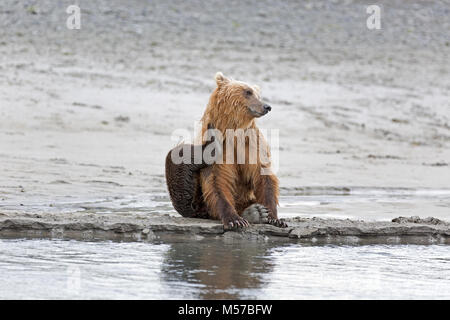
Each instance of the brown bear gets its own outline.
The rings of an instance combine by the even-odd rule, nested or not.
[[[229,79],[219,72],[215,77],[217,86],[212,94],[202,119],[201,137],[209,139],[201,145],[187,145],[179,146],[171,150],[166,158],[166,179],[170,196],[176,210],[185,217],[198,217],[220,219],[226,228],[245,227],[249,225],[248,219],[253,223],[267,223],[281,227],[287,227],[286,223],[277,217],[278,191],[278,179],[270,170],[270,161],[261,161],[260,153],[261,149],[266,158],[270,159],[269,147],[256,126],[255,119],[268,113],[272,108],[261,101],[259,88],[242,82]],[[183,146],[191,148],[194,155],[194,148],[199,148],[203,151],[213,141],[218,145],[217,152],[213,154],[215,162],[209,165],[203,161],[197,164],[191,163],[174,164],[171,157],[173,152],[180,153]],[[208,133],[212,127],[221,134],[221,138],[212,138]],[[257,140],[256,144],[252,138],[247,132],[253,133]],[[233,149],[230,157],[226,149]],[[238,159],[241,150],[244,156]],[[243,134],[240,138],[236,132]],[[241,144],[237,141],[241,138]],[[238,150],[238,146],[244,149]],[[252,158],[255,153],[257,157]]]

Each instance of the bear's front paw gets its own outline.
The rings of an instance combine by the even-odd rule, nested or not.
[[[287,228],[288,226],[284,220],[285,219],[281,219],[269,218],[267,223],[273,225],[277,227],[283,228]]]
[[[245,219],[236,214],[232,214],[234,215],[230,215],[222,219],[223,224],[225,229],[230,229],[247,227],[249,226],[249,222]]]
[[[248,221],[253,224],[261,224],[268,223],[269,210],[264,206],[260,204],[256,203],[246,208],[242,214],[242,217],[246,219]]]

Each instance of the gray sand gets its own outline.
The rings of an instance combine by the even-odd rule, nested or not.
[[[333,214],[373,220],[388,220],[400,216],[436,217],[442,220],[450,219],[450,38],[450,1],[377,1],[382,7],[382,30],[366,29],[366,1],[283,1],[209,2],[205,4],[200,1],[153,2],[135,1],[7,1],[0,2],[0,218],[10,214],[41,213],[123,212],[176,215],[169,204],[164,183],[164,156],[176,142],[170,139],[173,129],[192,129],[201,116],[214,85],[213,75],[219,70],[232,77],[259,85],[264,96],[274,109],[258,122],[261,128],[280,130],[279,171],[282,199],[281,216],[300,214],[304,216]],[[290,211],[283,198],[293,195],[315,195],[320,203],[336,190],[356,190],[375,190],[375,200],[383,190],[399,190],[409,194],[429,194],[426,201],[411,199],[407,202],[371,201],[360,203],[346,202],[341,207],[299,205]],[[82,9],[81,30],[67,30],[65,7],[76,2]]]

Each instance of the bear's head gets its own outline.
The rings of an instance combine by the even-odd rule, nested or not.
[[[271,110],[270,106],[262,101],[260,95],[260,90],[258,86],[253,86],[243,82],[234,80],[226,77],[219,71],[215,77],[217,86],[211,96],[206,110],[202,120],[205,127],[209,122],[217,129],[223,132],[227,129],[245,129],[251,127],[254,123],[254,119],[262,116],[266,114]]]

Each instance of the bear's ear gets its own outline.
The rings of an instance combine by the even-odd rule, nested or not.
[[[224,76],[222,72],[217,72],[215,76],[216,83],[219,88],[222,84],[229,82],[229,79]]]

